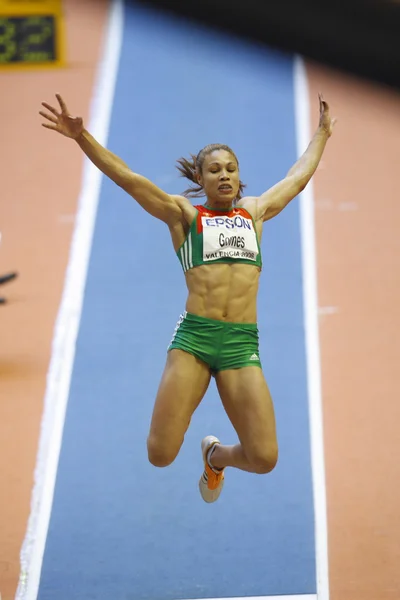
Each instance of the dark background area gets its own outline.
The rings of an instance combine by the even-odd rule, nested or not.
[[[241,3],[233,0],[140,0],[142,4],[159,8],[200,22],[215,28],[221,28],[234,34],[286,51],[300,54],[305,57],[355,75],[393,87],[400,91],[400,1],[377,0],[374,2],[358,0],[347,0],[335,3],[312,0],[245,0]]]

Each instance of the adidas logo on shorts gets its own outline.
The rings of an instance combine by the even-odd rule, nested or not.
[[[250,360],[257,360],[258,362],[259,358],[258,355],[254,353],[250,358]]]

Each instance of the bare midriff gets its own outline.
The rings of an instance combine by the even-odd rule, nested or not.
[[[260,272],[258,267],[246,264],[225,264],[202,265],[189,270],[186,274],[186,281],[189,293],[186,305],[187,312],[203,317],[216,320],[239,323],[257,323],[257,296]]]

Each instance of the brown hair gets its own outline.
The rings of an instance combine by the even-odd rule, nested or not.
[[[197,180],[197,171],[202,172],[203,164],[206,156],[217,150],[224,150],[233,155],[239,167],[239,162],[235,154],[229,146],[222,144],[210,144],[205,147],[199,152],[197,156],[191,154],[189,159],[181,158],[177,160],[177,168],[181,175],[193,183],[195,186],[191,186],[183,192],[183,196],[190,198],[199,198],[204,196],[204,190]],[[239,189],[236,200],[239,200],[242,196],[243,191],[246,186],[242,181],[239,181]]]

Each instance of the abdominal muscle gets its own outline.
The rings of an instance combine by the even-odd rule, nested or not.
[[[258,287],[260,272],[258,267],[246,264],[221,264],[203,265],[194,268],[186,272],[186,281],[189,293],[186,305],[187,312],[211,319],[239,323],[257,323],[257,312],[256,308]]]

